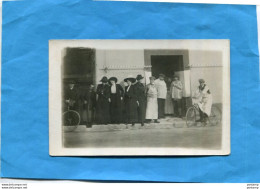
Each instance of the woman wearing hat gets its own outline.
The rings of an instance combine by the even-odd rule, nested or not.
[[[138,121],[137,109],[138,105],[136,94],[136,89],[134,85],[132,84],[137,80],[132,76],[131,75],[124,79],[125,82],[127,82],[128,86],[125,87],[125,102],[126,120],[126,124],[131,123],[133,127],[133,125]]]
[[[142,82],[144,77],[143,76],[139,74],[136,78],[137,82],[135,85],[136,89],[136,93],[138,104],[139,105],[138,108],[138,122],[142,124],[140,125],[143,126],[145,121],[145,116],[146,104],[146,100],[145,87],[143,83]]]
[[[104,76],[101,80],[102,84],[99,84],[97,87],[97,92],[96,90],[97,96],[97,107],[96,122],[99,124],[106,124],[110,123],[110,114],[109,110],[110,102],[110,88],[108,84],[108,80],[107,77]]]
[[[196,121],[200,122],[204,122],[206,125],[206,123],[208,116],[210,116],[212,104],[212,96],[208,86],[205,84],[205,80],[203,79],[199,79],[199,82],[200,84],[197,89],[193,98],[195,98],[197,101],[198,107],[199,105],[200,119]]]
[[[146,118],[149,124],[150,121],[151,123],[151,120],[154,120],[155,123],[159,123],[158,118],[158,108],[157,97],[158,93],[157,88],[155,85],[155,77],[151,76],[153,77],[150,77],[150,84],[148,84],[146,89],[147,101],[146,114]]]
[[[110,87],[110,96],[111,100],[110,107],[110,117],[111,123],[122,123],[123,119],[122,121],[123,102],[124,91],[122,86],[119,84],[117,84],[117,80],[118,81],[116,77],[112,77],[109,79]]]

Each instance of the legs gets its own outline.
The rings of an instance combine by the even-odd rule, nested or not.
[[[181,99],[172,99],[174,112],[174,116],[177,117],[181,117]]]
[[[165,117],[164,113],[165,115],[165,99],[158,98],[158,118],[161,119],[159,118],[164,118]]]

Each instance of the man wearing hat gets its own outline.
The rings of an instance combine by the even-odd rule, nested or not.
[[[159,77],[156,81],[155,79],[155,84],[157,88],[158,92],[157,99],[158,97],[158,118],[161,119],[159,118],[164,118],[165,116],[165,101],[167,94],[167,88],[166,84],[164,80],[165,76],[164,74],[159,74]]]
[[[136,94],[138,103],[138,122],[141,123],[141,126],[144,126],[145,118],[146,101],[145,88],[144,84],[143,83],[143,78],[144,78],[143,76],[139,74],[136,78],[137,82],[135,85],[136,90]]]
[[[110,87],[110,96],[111,100],[110,107],[110,117],[111,123],[115,123],[117,124],[122,123],[123,119],[122,117],[123,107],[123,100],[124,92],[123,87],[119,84],[117,84],[118,79],[116,77],[112,77],[109,79]]]
[[[200,84],[197,89],[193,98],[195,98],[197,101],[198,107],[199,105],[200,119],[196,121],[200,122],[205,122],[203,123],[207,124],[207,118],[210,116],[212,104],[212,96],[209,87],[205,84],[205,80],[203,79],[199,79],[199,82]]]
[[[88,85],[88,86],[81,89],[82,90],[81,95],[81,106],[80,104],[81,109],[80,113],[81,113],[82,122],[85,123],[87,128],[93,127],[92,126],[94,119],[95,112],[96,98],[96,93],[94,89],[95,88],[93,84]]]
[[[174,75],[173,80],[170,87],[170,92],[173,104],[174,116],[175,117],[181,117],[182,113],[181,101],[182,99],[182,84],[177,75]]]
[[[138,103],[136,93],[136,89],[134,85],[132,84],[137,80],[131,75],[128,76],[128,77],[124,79],[125,83],[126,81],[128,86],[125,87],[125,102],[126,120],[126,124],[131,123],[133,127],[138,120],[138,116],[137,111]]]
[[[67,86],[66,84],[63,92],[64,98],[64,110],[65,112],[68,108],[72,110],[76,110],[77,112],[78,108],[78,92],[79,92],[75,86],[76,82],[73,80],[69,80],[68,79],[67,84]]]
[[[110,88],[108,84],[108,78],[104,76],[101,80],[102,84],[99,84],[97,87],[97,92],[96,90],[97,98],[97,109],[96,120],[98,124],[106,124],[110,123],[110,110],[109,112],[110,104],[110,100],[111,102],[110,95]]]

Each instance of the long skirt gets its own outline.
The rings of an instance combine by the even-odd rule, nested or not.
[[[101,97],[97,100],[97,107],[96,118],[96,122],[99,124],[106,124],[110,123],[110,113],[109,108],[110,110],[110,105],[108,99]]]
[[[110,117],[111,123],[122,123],[123,119],[122,118],[122,111],[123,113],[122,105],[123,107],[120,97],[119,97],[115,94],[111,94],[110,112]]]
[[[126,123],[136,123],[138,120],[137,105],[137,104],[136,100],[132,99],[126,99],[125,102],[126,119]]]
[[[138,122],[140,123],[144,123],[145,119],[146,104],[146,103],[145,99],[141,99],[143,100],[139,100],[138,113]]]
[[[157,98],[152,98],[148,97],[147,100],[146,115],[146,119],[158,119],[158,107]]]

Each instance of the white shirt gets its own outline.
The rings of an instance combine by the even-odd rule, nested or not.
[[[164,80],[156,79],[155,82],[156,87],[158,91],[158,95],[157,98],[166,99],[167,93],[167,88],[166,84]]]
[[[181,99],[182,97],[182,85],[181,81],[177,80],[179,81],[173,81],[171,84],[171,94],[173,99]]]
[[[113,84],[111,87],[111,93],[114,94],[116,93],[116,84]]]
[[[126,91],[128,92],[131,86],[132,85],[129,85]]]

